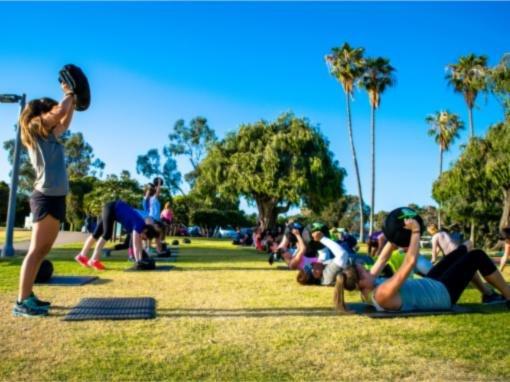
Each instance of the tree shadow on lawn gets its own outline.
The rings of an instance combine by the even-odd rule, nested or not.
[[[222,267],[217,267],[213,266],[209,267],[195,267],[192,266],[188,267],[177,267],[172,270],[177,271],[232,271],[282,271],[276,268],[262,267],[230,267],[226,266]],[[286,268],[287,272],[290,269]],[[182,262],[181,265],[185,265]]]
[[[326,308],[320,307],[315,308],[311,307],[297,308],[293,307],[271,308],[222,309],[165,309],[163,308],[157,309],[157,317],[186,318],[232,318],[243,317],[247,318],[252,317],[274,317],[293,316],[298,317],[351,316],[355,315],[362,316],[366,316],[364,310],[353,306],[355,312],[347,313],[338,313],[331,307]],[[499,314],[504,314],[509,312],[508,308],[503,304],[489,306],[478,304],[461,304],[462,307],[471,308],[470,312],[457,313],[454,315],[477,314],[488,314],[492,315]],[[400,318],[413,318],[404,315]],[[429,316],[433,317],[434,313]],[[397,314],[394,318],[398,318]]]
[[[271,317],[294,316],[335,316],[339,315],[331,307],[325,308],[303,307],[305,308],[285,307],[280,308],[258,308],[236,309],[178,309],[157,309],[157,313],[158,317],[172,317],[176,318],[181,317],[198,318],[209,317],[207,318],[246,317]]]

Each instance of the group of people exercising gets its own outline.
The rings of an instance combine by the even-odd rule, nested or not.
[[[473,281],[485,296],[496,296],[491,299],[510,300],[510,289],[501,274],[485,252],[470,248],[469,244],[453,245],[438,236],[436,248],[441,248],[446,255],[434,265],[424,263],[418,249],[423,227],[414,214],[405,212],[401,221],[400,236],[405,236],[407,240],[393,240],[392,233],[384,232],[386,243],[378,248],[379,254],[375,263],[367,269],[371,259],[358,255],[351,243],[345,242],[338,243],[329,238],[324,226],[315,223],[304,238],[305,230],[297,223],[288,226],[287,231],[280,242],[273,248],[287,263],[290,268],[299,270],[297,281],[302,284],[335,285],[335,305],[339,311],[346,311],[344,300],[344,290],[359,290],[364,300],[372,304],[379,310],[447,309],[456,303],[466,286]],[[33,227],[30,246],[21,266],[18,296],[13,308],[13,315],[28,317],[47,315],[50,303],[39,299],[33,292],[33,284],[40,265],[51,249],[57,236],[61,222],[66,218],[66,195],[69,189],[63,144],[58,139],[69,127],[75,110],[85,110],[89,101],[81,102],[73,87],[61,79],[62,99],[59,103],[49,98],[36,99],[29,102],[20,115],[21,140],[27,149],[36,175],[33,192],[30,198],[30,205],[33,216]],[[146,216],[119,199],[105,205],[95,231],[85,242],[82,250],[75,258],[80,264],[104,270],[104,265],[100,262],[101,250],[112,235],[115,221],[119,222],[132,235],[132,251],[134,259],[139,263],[143,261],[143,250],[142,241],[155,239],[160,246],[161,227],[155,221],[161,218],[157,190],[161,185],[155,184],[155,190],[148,189],[143,207]],[[402,254],[400,264],[382,278],[394,251],[400,248]],[[501,263],[502,270],[510,251],[510,228],[505,231],[506,237],[505,254]],[[497,295],[484,285],[477,273],[502,294]],[[415,270],[421,274],[421,278],[409,277]],[[95,241],[96,243],[92,256],[87,256]]]
[[[359,290],[362,300],[374,306],[377,311],[409,311],[448,310],[457,302],[467,285],[471,282],[482,294],[482,303],[491,303],[506,302],[510,309],[510,289],[500,272],[507,260],[503,257],[499,271],[486,253],[478,249],[473,249],[469,241],[459,244],[455,242],[447,232],[438,230],[436,224],[431,224],[426,228],[432,236],[432,262],[420,254],[420,239],[425,227],[421,219],[412,209],[402,208],[394,211],[389,215],[401,214],[400,223],[394,219],[384,223],[392,225],[401,224],[398,228],[386,227],[369,241],[370,253],[375,257],[356,254],[356,245],[347,245],[344,240],[330,240],[328,228],[320,223],[314,223],[306,227],[299,223],[291,222],[287,225],[285,232],[271,248],[270,263],[276,258],[283,260],[290,269],[298,270],[297,282],[303,285],[319,285],[334,286],[334,302],[338,312],[348,312],[344,297],[344,290]],[[505,256],[510,252],[510,229],[506,229]],[[443,258],[438,260],[439,251],[443,253]],[[482,281],[481,277],[493,287],[489,287]]]

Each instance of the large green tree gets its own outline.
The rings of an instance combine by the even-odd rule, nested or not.
[[[501,215],[501,194],[487,174],[484,164],[490,160],[490,145],[482,138],[472,138],[465,149],[450,170],[444,172],[440,178],[433,184],[433,196],[441,205],[445,213],[453,220],[471,227],[470,238],[475,244],[475,228]]]
[[[174,125],[173,132],[168,135],[170,143],[162,150],[167,157],[172,156],[184,156],[188,158],[192,168],[190,172],[184,175],[185,180],[189,183],[190,187],[193,188],[195,181],[198,176],[198,167],[211,145],[218,141],[214,131],[209,125],[206,118],[200,116],[193,118],[187,127],[183,119],[178,120]]]
[[[351,47],[348,43],[344,43],[341,47],[332,48],[331,53],[325,56],[326,63],[332,76],[336,78],[340,83],[344,91],[346,100],[347,120],[347,126],[354,166],[357,184],[359,205],[360,229],[360,241],[364,241],[364,228],[363,199],[360,174],[352,128],[351,105],[351,98],[358,82],[363,73],[365,61],[363,57],[364,49]]]
[[[447,65],[448,71],[446,77],[447,81],[453,88],[455,92],[462,94],[468,108],[468,114],[470,133],[470,139],[475,136],[474,130],[473,111],[477,96],[482,91],[484,91],[488,88],[486,83],[488,71],[487,63],[488,57],[483,55],[479,56],[470,53],[469,55],[460,57],[457,63]]]
[[[443,156],[444,152],[449,150],[450,147],[459,136],[459,130],[464,128],[464,124],[456,114],[451,113],[448,111],[442,111],[426,117],[426,121],[429,125],[428,135],[433,136],[439,147],[439,178],[443,171]],[[439,210],[437,215],[438,219],[438,227],[441,228],[441,215]]]
[[[375,162],[376,137],[375,130],[376,110],[380,107],[381,96],[388,88],[395,85],[396,81],[394,76],[395,68],[391,66],[388,59],[380,57],[376,58],[367,58],[365,61],[364,70],[360,80],[360,86],[366,90],[368,94],[369,101],[371,108],[371,184],[371,202],[369,230],[369,235],[373,233],[374,225],[375,201],[375,177],[376,171]]]
[[[278,214],[286,212],[293,206],[305,206],[315,211],[319,211],[330,202],[340,197],[343,193],[342,184],[344,172],[333,158],[328,146],[328,142],[317,129],[311,125],[307,119],[295,117],[292,113],[282,115],[272,122],[262,121],[251,124],[241,125],[238,131],[230,133],[223,140],[212,147],[200,165],[197,181],[197,188],[215,189],[218,194],[235,200],[241,195],[256,204],[262,228],[275,227]]]
[[[492,126],[488,131],[486,137],[486,142],[489,147],[489,153],[487,161],[481,163],[484,167],[487,176],[494,186],[497,194],[499,196],[503,206],[499,223],[500,229],[506,226],[510,226],[510,118],[504,123],[500,123]]]

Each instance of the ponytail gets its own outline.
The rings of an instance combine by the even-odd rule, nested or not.
[[[344,293],[344,289],[349,291],[353,291],[358,285],[359,280],[359,276],[355,266],[350,265],[344,270],[337,274],[336,278],[336,282],[334,292],[334,303],[337,313],[347,313],[349,312],[345,304]]]
[[[336,276],[336,282],[334,292],[334,300],[333,302],[335,306],[337,313],[346,313],[347,309],[345,305],[344,294],[345,274],[342,272]]]
[[[50,98],[43,98],[30,101],[20,115],[19,123],[21,130],[21,138],[23,145],[27,148],[34,148],[38,137],[45,139],[49,136],[51,130],[45,126],[42,120],[42,114],[49,112],[58,103]]]

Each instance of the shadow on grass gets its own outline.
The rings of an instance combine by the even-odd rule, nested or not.
[[[173,270],[180,271],[188,271],[186,272],[195,271],[251,271],[282,271],[283,269],[263,267],[227,267],[229,266],[221,267],[213,267],[215,266],[207,267],[195,267],[192,266],[188,267],[178,267]],[[289,270],[287,267],[285,270]]]
[[[338,316],[333,308],[295,308],[291,307],[287,308],[283,307],[281,308],[275,308],[231,309],[157,309],[157,313],[158,317],[177,317],[200,318],[205,317],[209,318],[244,317],[272,317],[295,316],[311,316],[315,317],[332,316]]]

